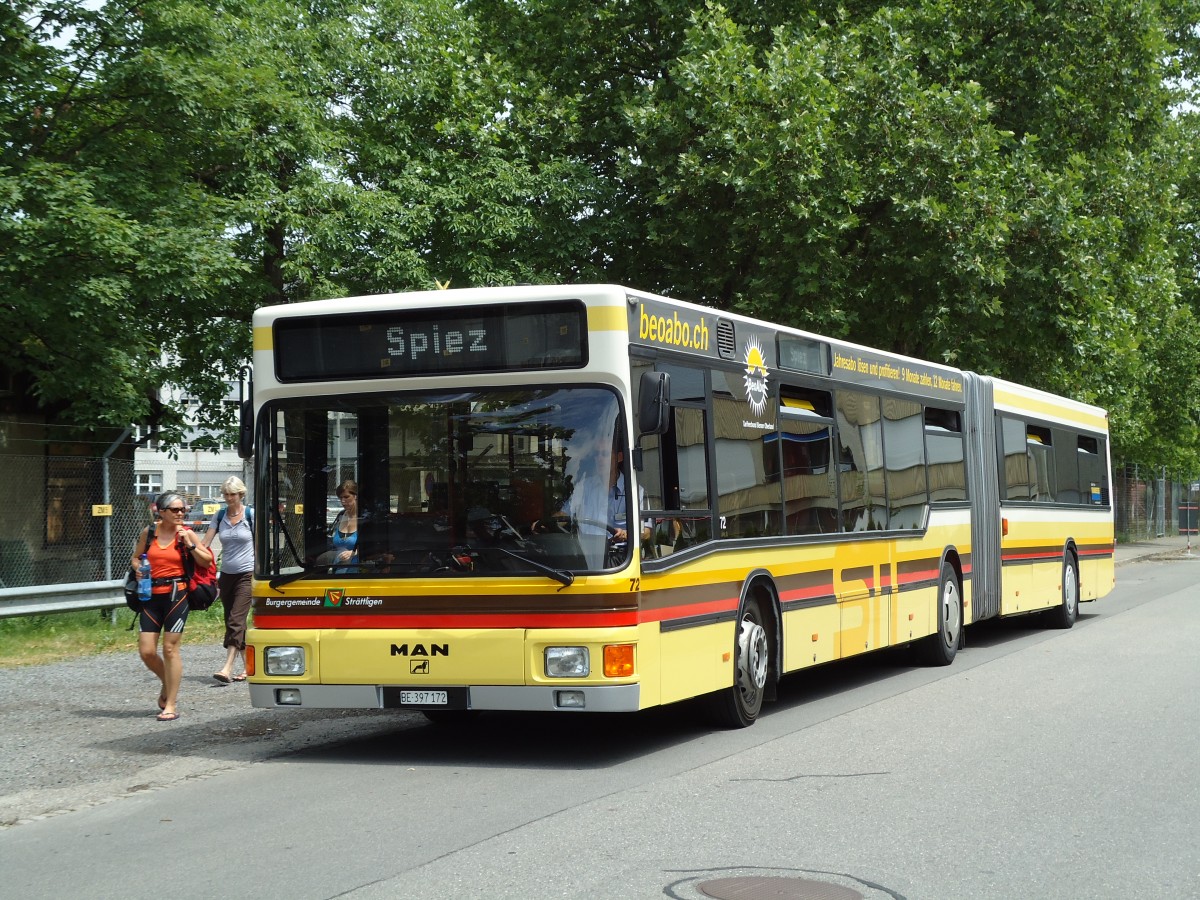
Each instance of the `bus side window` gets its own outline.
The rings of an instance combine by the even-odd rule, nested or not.
[[[1077,440],[1077,450],[1079,467],[1080,491],[1082,502],[1095,505],[1107,505],[1109,501],[1109,492],[1108,473],[1106,463],[1106,449],[1104,441],[1095,437],[1079,436]]]
[[[675,546],[676,550],[711,538],[707,473],[708,469],[705,412],[700,409],[674,407],[670,429],[663,437],[663,449],[665,508],[669,511],[697,510],[698,515],[679,514],[680,533]]]
[[[916,529],[924,525],[924,515],[928,500],[924,438],[924,419],[922,407],[918,403],[891,397],[883,399],[884,455],[887,466],[887,490],[891,529]]]
[[[880,401],[878,397],[851,391],[840,391],[837,395],[837,428],[839,443],[840,490],[842,507],[842,525],[845,532],[888,529],[888,511],[886,502]]]
[[[1056,493],[1054,499],[1060,503],[1076,505],[1082,502],[1079,481],[1079,463],[1077,457],[1077,440],[1075,435],[1061,428],[1051,428],[1052,442],[1053,469],[1055,476]]]
[[[781,461],[786,531],[790,534],[810,534],[833,533],[838,531],[838,498],[836,468],[830,465],[833,458],[833,434],[832,401],[828,393],[784,385],[781,389],[778,442]]]
[[[1026,435],[1024,422],[1006,417],[999,417],[1002,448],[1001,483],[1006,488],[1002,499],[1015,500],[1029,500],[1033,498],[1029,458],[1026,449]]]
[[[1027,424],[1026,444],[1033,495],[1031,499],[1042,502],[1053,502],[1057,495],[1057,483],[1052,446],[1052,438],[1050,429]]]
[[[927,406],[925,414],[925,439],[927,458],[927,475],[930,501],[962,501],[967,499],[964,445],[960,414],[956,411]]]

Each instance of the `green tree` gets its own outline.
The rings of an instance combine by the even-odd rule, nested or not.
[[[249,315],[262,303],[433,286],[576,280],[615,280],[998,375],[1108,406],[1119,453],[1141,463],[1196,455],[1197,210],[1194,109],[1182,105],[1197,77],[1196,0],[1038,0],[819,2],[802,9],[781,2],[666,0],[580,4],[556,0],[219,0],[110,1],[93,11],[71,2],[19,0],[0,10],[0,242],[0,345],[14,365],[32,373],[41,398],[76,420],[159,425],[169,441],[183,423],[152,401],[160,384],[176,383],[215,405],[249,347]]]
[[[4,138],[0,151],[0,287],[0,343],[10,366],[31,373],[38,398],[69,422],[115,425],[152,421],[166,411],[151,409],[157,387],[178,373],[161,352],[209,325],[209,306],[242,277],[243,265],[226,252],[224,231],[229,207],[192,177],[201,135],[212,125],[194,104],[213,73],[198,63],[209,26],[201,8],[173,10],[172,21],[151,17],[129,3],[111,2],[95,10],[68,3],[16,3],[4,7],[0,51],[0,125]]]
[[[586,167],[539,142],[539,131],[561,127],[560,109],[543,94],[526,88],[522,71],[503,56],[490,54],[474,23],[453,0],[387,0],[364,7],[355,24],[355,50],[344,59],[339,76],[345,88],[339,122],[347,151],[338,162],[337,181],[345,186],[345,203],[324,220],[314,217],[304,224],[313,253],[330,281],[323,290],[356,293],[432,288],[438,282],[461,286],[560,280],[568,276],[581,241],[571,236],[571,224],[590,204]],[[517,108],[538,122],[534,135],[510,127]]]
[[[591,224],[608,278],[1006,377],[1109,406],[1120,453],[1175,454],[1196,415],[1192,400],[1157,395],[1147,371],[1152,359],[1172,384],[1183,385],[1198,368],[1179,291],[1178,142],[1171,140],[1172,83],[1189,57],[1195,4],[1108,0],[1094,4],[998,0],[965,6],[940,0],[817,4],[801,12],[786,4],[609,3],[579,7],[552,0],[519,4],[474,0],[468,4],[491,29],[488,43],[527,60],[532,78],[595,128],[568,135],[558,150],[589,161],[606,214]],[[565,35],[562,53],[545,54],[556,34]]]
[[[250,355],[250,317],[257,306],[348,293],[434,287],[435,279],[460,284],[545,280],[570,267],[571,250],[532,225],[537,209],[565,235],[579,210],[577,166],[559,164],[507,127],[507,113],[523,88],[518,74],[485,54],[469,21],[452,2],[296,2],[285,0],[164,1],[152,4],[113,0],[92,11],[67,0],[44,4],[22,1],[3,10],[0,122],[6,140],[0,154],[0,272],[0,340],[12,367],[31,373],[39,398],[68,422],[149,425],[170,446],[184,434],[180,410],[157,402],[160,387],[175,384],[206,404],[208,425],[231,424],[225,383]]]

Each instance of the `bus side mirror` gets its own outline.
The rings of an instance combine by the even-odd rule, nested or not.
[[[638,425],[640,435],[656,434],[661,435],[668,431],[670,419],[670,373],[647,371],[642,374],[639,387]]]
[[[238,448],[239,456],[243,459],[250,459],[254,452],[254,426],[252,401],[248,399],[241,402],[240,409],[240,422]]]

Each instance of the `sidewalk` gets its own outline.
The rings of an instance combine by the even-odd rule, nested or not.
[[[1160,538],[1130,542],[1120,542],[1115,545],[1114,560],[1117,567],[1140,560],[1150,558],[1186,558],[1190,539],[1185,535],[1168,535]],[[1190,542],[1191,555],[1200,559],[1200,546],[1197,536],[1192,535]]]

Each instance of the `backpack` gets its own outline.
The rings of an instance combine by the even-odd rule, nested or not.
[[[198,564],[191,553],[184,547],[180,535],[176,544],[180,552],[188,585],[187,603],[191,611],[204,611],[213,605],[218,595],[217,577],[217,569],[215,557],[210,565],[202,566]]]
[[[128,571],[123,586],[124,595],[126,606],[137,615],[141,610],[141,603],[138,590],[138,582],[139,578],[137,570],[131,566]]]

